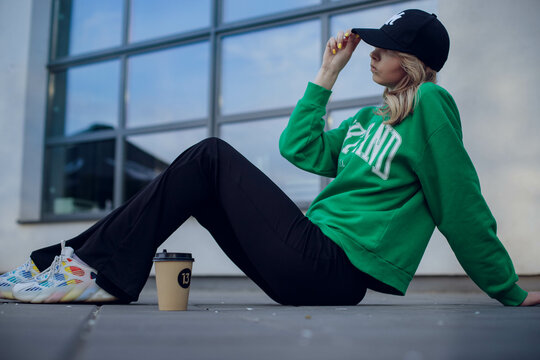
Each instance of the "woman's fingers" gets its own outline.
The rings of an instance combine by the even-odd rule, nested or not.
[[[351,29],[344,32],[339,30],[336,37],[332,37],[327,41],[327,45],[323,57],[323,67],[334,70],[341,71],[348,62],[352,54],[360,41],[360,38],[351,33]]]
[[[348,49],[352,53],[360,41],[361,40],[359,36],[351,32],[351,29],[344,31],[339,31],[335,37],[331,37],[328,42],[329,49],[332,54],[335,55],[341,50]]]
[[[347,48],[350,52],[352,54],[361,40],[360,36],[351,32],[351,28],[349,30],[345,32],[345,36],[347,39]]]
[[[337,42],[335,38],[331,37],[328,42],[328,46],[331,53],[334,55],[337,53]]]
[[[338,51],[344,48],[344,33],[343,31],[339,31],[336,38],[337,45],[337,49]]]

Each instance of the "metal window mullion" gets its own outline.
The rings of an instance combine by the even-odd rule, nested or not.
[[[116,208],[122,204],[124,199],[124,186],[123,182],[124,178],[124,172],[123,170],[125,162],[125,155],[124,136],[119,132],[115,139],[115,164],[114,173],[113,196],[113,208]]]
[[[127,136],[156,133],[161,132],[166,132],[178,130],[183,130],[205,126],[207,125],[208,121],[208,117],[198,119],[186,121],[179,121],[156,125],[128,128],[130,127],[126,127],[123,131],[124,135]]]
[[[115,163],[114,174],[113,197],[113,208],[116,208],[124,202],[124,169],[126,157],[125,135],[126,121],[127,78],[128,66],[127,62],[128,60],[128,55],[124,55],[120,58],[121,66],[120,81],[118,101],[119,102],[118,123],[115,139]]]
[[[124,0],[123,22],[122,29],[122,46],[127,46],[129,42],[129,33],[131,24],[131,20],[130,16],[131,12],[131,0]]]
[[[119,59],[121,68],[120,72],[118,102],[118,126],[116,130],[115,143],[115,163],[113,181],[113,208],[119,207],[124,201],[124,171],[126,154],[125,137],[124,132],[127,122],[126,115],[127,85],[128,59],[128,54],[122,54]],[[131,0],[124,0],[124,5],[122,31],[122,47],[127,47],[129,40],[130,24]]]
[[[231,115],[221,115],[219,119],[218,124],[229,123],[258,120],[263,120],[272,118],[283,117],[289,117],[293,110],[294,110],[294,106],[289,106],[287,107],[278,108],[267,110],[260,110],[256,111],[239,113]]]
[[[115,130],[105,130],[103,131],[86,133],[67,137],[63,136],[57,136],[48,138],[44,141],[46,146],[55,146],[75,144],[100,141],[114,139],[116,132]]]
[[[51,25],[50,34],[51,34],[49,42],[49,50],[48,59],[49,63],[54,59],[56,52],[57,47],[58,21],[59,4],[59,0],[53,0],[52,3],[53,8],[51,12],[51,19],[50,17]]]
[[[324,54],[328,40],[330,36],[330,17],[328,13],[322,14],[320,19],[321,25],[321,29],[320,50],[321,48],[320,56],[321,66],[322,64],[322,58]],[[322,176],[319,176],[320,184],[320,190],[322,191],[330,182],[330,178]],[[328,123],[329,122],[325,121],[325,131],[328,130]],[[327,111],[327,117],[328,115],[328,109]]]
[[[43,219],[45,215],[45,205],[48,181],[48,172],[50,167],[50,163],[47,154],[48,150],[51,146],[49,143],[48,136],[50,125],[52,120],[52,116],[54,103],[54,96],[56,88],[55,79],[56,74],[49,72],[48,75],[46,109],[44,133],[42,133],[44,150],[42,154],[42,161],[43,165],[41,175],[41,182],[40,207],[40,219]]]
[[[219,100],[220,78],[220,62],[220,49],[218,49],[218,42],[215,33],[212,33],[210,40],[210,52],[211,54],[209,68],[210,73],[209,86],[208,120],[207,123],[208,128],[207,131],[208,136],[218,136],[217,119],[219,111]]]
[[[131,55],[140,54],[162,50],[184,45],[206,41],[210,35],[210,30],[203,30],[179,36],[174,35],[164,38],[155,39],[133,44],[124,44],[117,47],[101,50],[94,51],[89,53],[63,57],[52,61],[47,64],[48,69],[52,71],[58,71],[69,67],[94,63],[100,61],[115,59],[124,54]]]
[[[182,130],[201,127],[207,125],[208,117],[197,119],[194,120],[173,122],[159,125],[153,125],[141,127],[125,128],[122,131],[123,136],[128,136],[161,132],[165,132],[178,130]],[[58,136],[50,137],[45,139],[45,145],[50,146],[66,145],[115,139],[119,129],[114,130],[105,130],[94,132],[79,134],[67,137],[65,136]]]
[[[330,23],[329,14],[326,13],[321,15],[320,20],[321,31],[320,46],[320,56],[319,58],[322,66],[322,60],[326,47],[326,45],[330,36]],[[327,123],[325,123],[325,128],[327,131]]]
[[[109,213],[104,211],[98,211],[100,212],[92,213],[83,212],[68,214],[60,214],[44,213],[40,221],[34,222],[36,221],[20,221],[19,223],[23,224],[27,224],[38,223],[43,221],[48,222],[60,222],[64,223],[67,222],[90,221],[96,221],[102,218]]]
[[[342,100],[335,100],[330,103],[327,107],[328,110],[337,110],[351,108],[361,108],[367,106],[378,105],[382,104],[383,98],[382,100],[382,95],[373,95],[371,96],[367,96],[359,98],[348,99]]]
[[[210,60],[209,69],[210,73],[209,86],[208,128],[207,132],[209,136],[218,136],[219,130],[217,126],[217,119],[220,111],[219,100],[221,84],[221,42],[216,34],[216,30],[221,22],[222,11],[221,0],[213,0],[212,2],[211,17],[212,15],[211,22],[210,47]]]
[[[54,74],[49,70],[47,78],[47,93],[44,134],[42,134],[44,150],[42,153],[42,157],[41,184],[41,193],[39,196],[40,201],[39,208],[39,221],[43,220],[45,215],[45,200],[46,186],[48,182],[47,177],[47,172],[49,168],[49,163],[47,159],[47,152],[48,148],[47,141],[49,125],[51,121],[51,117],[54,91]],[[51,62],[56,52],[57,41],[58,23],[59,0],[53,0],[50,22],[51,20],[49,45],[48,62]]]

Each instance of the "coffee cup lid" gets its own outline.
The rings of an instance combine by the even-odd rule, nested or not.
[[[153,261],[194,261],[194,258],[193,258],[191,253],[171,253],[164,249],[163,252],[157,253],[156,253],[154,259],[153,257]]]

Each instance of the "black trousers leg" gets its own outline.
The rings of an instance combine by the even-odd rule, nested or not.
[[[282,304],[299,305],[351,305],[359,303],[365,295],[368,277],[353,266],[339,247],[322,233],[272,181],[227,143],[215,138],[205,140],[185,151],[161,174],[130,200],[81,234],[67,242],[85,262],[98,270],[97,283],[107,291],[127,301],[135,301],[146,281],[152,265],[152,258],[157,248],[190,216],[194,216],[212,235],[227,256],[275,301]],[[33,252],[31,256],[41,270],[60,252],[59,244]]]

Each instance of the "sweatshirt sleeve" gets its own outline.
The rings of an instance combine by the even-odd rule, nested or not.
[[[462,143],[458,112],[451,97],[428,99],[438,95],[434,94],[420,101],[416,114],[423,112],[427,118],[442,122],[437,129],[431,134],[416,166],[416,170],[430,211],[437,227],[446,238],[462,267],[474,282],[491,297],[505,305],[514,306],[520,305],[528,294],[516,284],[518,279],[509,255],[496,235],[496,223],[481,192],[479,180],[475,169]]]
[[[279,147],[281,155],[297,167],[316,174],[329,177],[335,177],[337,170],[337,161],[342,144],[348,129],[347,122],[342,123],[339,128],[324,132],[325,122],[323,118],[326,112],[326,106],[332,91],[310,82],[307,87],[304,96],[300,99],[291,115],[287,126],[280,136]]]

